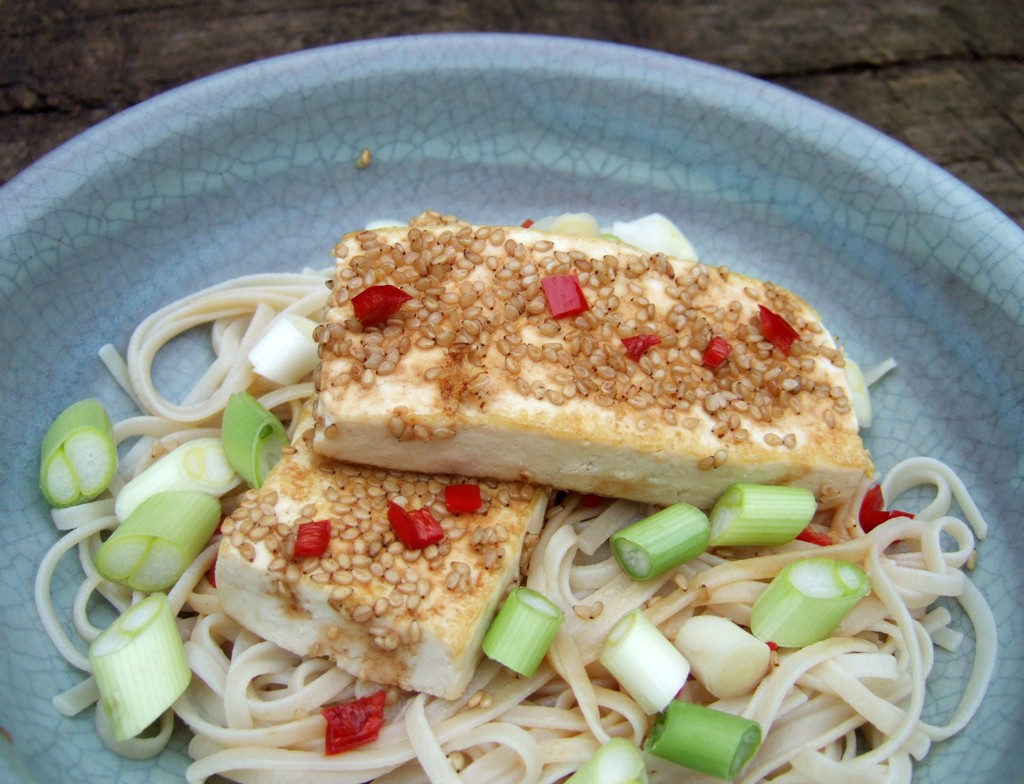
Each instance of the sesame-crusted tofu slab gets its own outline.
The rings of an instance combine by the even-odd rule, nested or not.
[[[612,239],[558,235],[519,227],[475,226],[427,212],[408,226],[347,234],[335,248],[336,272],[318,338],[321,354],[315,449],[323,455],[404,470],[448,472],[532,481],[550,486],[665,505],[684,500],[707,508],[729,484],[740,481],[802,485],[813,490],[824,507],[844,501],[873,469],[858,432],[842,351],[808,303],[780,287],[728,270],[646,253]],[[368,312],[366,301],[390,303]]]
[[[276,465],[259,491],[252,491],[224,523],[215,576],[220,601],[225,613],[253,632],[299,655],[328,656],[357,678],[452,699],[462,694],[480,658],[482,638],[507,587],[518,575],[526,532],[539,532],[547,502],[547,491],[520,483],[478,482],[482,504],[476,512],[450,514],[445,504],[444,486],[473,480],[386,471],[345,464],[315,455],[308,446],[313,431],[300,424],[300,435]],[[444,539],[416,550],[406,549],[388,521],[389,501],[409,510],[427,507],[444,530]],[[295,556],[296,537],[302,523],[329,520],[329,539],[322,555]]]

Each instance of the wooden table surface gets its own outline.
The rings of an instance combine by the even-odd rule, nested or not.
[[[153,0],[0,0],[0,184],[59,144],[113,114],[172,87],[227,68],[303,48],[367,38],[426,32],[483,31],[545,33],[617,42],[675,53],[750,74],[819,100],[869,124],[912,147],[974,188],[1019,224],[1024,226],[1024,0],[765,0],[505,0],[377,0]]]

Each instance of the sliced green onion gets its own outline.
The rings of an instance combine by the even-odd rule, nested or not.
[[[223,417],[222,428],[223,442],[228,461],[251,487],[256,488],[262,486],[266,476],[281,457],[281,448],[289,442],[283,423],[246,391],[230,395]]]
[[[708,546],[710,531],[708,518],[699,508],[686,503],[677,503],[658,512],[613,534],[610,539],[614,556],[624,571],[634,580],[646,580],[683,563],[704,552]]]
[[[720,699],[740,696],[753,690],[769,670],[771,652],[768,645],[725,617],[710,615],[699,615],[688,619],[678,630],[673,642],[690,663],[694,676],[707,690]]]
[[[782,647],[802,647],[825,639],[855,605],[871,591],[870,580],[861,568],[850,562],[823,557],[812,557],[790,563],[784,567],[755,602],[751,615],[751,632],[765,642],[771,641]]]
[[[275,319],[249,352],[248,358],[256,373],[282,386],[296,383],[311,373],[318,362],[318,346],[312,335],[318,324],[310,319],[290,313],[283,313]]]
[[[655,718],[650,734],[645,743],[645,750],[652,754],[687,768],[725,780],[732,780],[756,752],[761,743],[762,733],[760,726],[752,720],[692,703],[676,700]]]
[[[96,637],[89,649],[89,661],[113,735],[119,741],[136,736],[167,710],[184,691],[190,682],[191,674],[173,612],[166,596],[155,594],[128,608],[106,629]]]
[[[717,501],[710,514],[710,546],[772,546],[792,541],[809,523],[818,507],[812,490],[800,487],[738,483],[729,487]]]
[[[53,507],[67,507],[94,499],[107,489],[117,469],[118,459],[111,420],[104,406],[96,399],[86,399],[74,403],[61,412],[48,429],[41,443],[39,485],[44,498]]]
[[[220,520],[221,508],[219,500],[202,491],[170,491],[158,493],[144,500],[101,546],[96,554],[96,567],[103,577],[141,591],[151,592],[167,589],[175,583],[210,539]]]
[[[564,620],[561,610],[543,594],[526,587],[517,587],[510,592],[484,637],[482,645],[484,654],[523,676],[532,676],[548,651]]]
[[[159,492],[193,490],[219,497],[239,484],[241,479],[229,463],[221,439],[214,437],[195,439],[182,444],[154,463],[127,483],[116,496],[115,513],[123,523],[145,499]]]
[[[611,630],[601,649],[599,660],[646,713],[653,714],[665,708],[683,686],[689,674],[690,665],[680,652],[640,610],[633,610],[621,618]]]
[[[638,748],[623,737],[615,737],[604,743],[588,761],[566,780],[564,784],[648,784],[649,776],[643,756]]]

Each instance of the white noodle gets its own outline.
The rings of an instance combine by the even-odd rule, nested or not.
[[[50,548],[44,556],[37,571],[34,587],[34,597],[38,613],[45,631],[56,649],[68,663],[80,670],[91,672],[87,656],[81,653],[65,632],[54,608],[50,594],[50,585],[57,564],[62,557],[78,544],[91,536],[116,525],[116,516],[103,516],[90,523],[82,525],[68,533]]]
[[[638,607],[670,638],[694,614],[715,613],[746,624],[751,606],[771,578],[787,563],[818,553],[855,562],[867,569],[875,590],[846,617],[834,637],[800,650],[781,652],[771,672],[751,694],[717,701],[691,678],[680,695],[758,721],[766,732],[762,747],[737,780],[743,784],[893,784],[910,781],[912,765],[931,745],[960,731],[980,705],[995,668],[996,630],[991,610],[963,571],[988,527],[960,479],[948,467],[927,457],[901,462],[882,479],[886,505],[915,487],[933,487],[936,495],[914,519],[895,519],[865,535],[855,521],[862,491],[830,521],[841,541],[825,549],[799,542],[735,561],[711,552],[652,580],[637,583],[623,574],[609,554],[608,539],[619,528],[650,513],[650,507],[622,500],[586,507],[575,494],[554,498],[532,554],[526,584],[549,595],[563,610],[566,620],[546,661],[531,678],[520,678],[485,658],[462,698],[453,701],[389,690],[386,724],[375,742],[332,757],[323,754],[323,707],[370,693],[380,687],[353,679],[328,660],[296,656],[238,626],[221,611],[216,591],[206,578],[217,553],[216,541],[208,546],[167,594],[177,612],[193,680],[173,709],[191,730],[189,783],[217,776],[254,784],[353,784],[373,779],[389,784],[420,782],[555,782],[577,769],[610,737],[625,737],[639,745],[649,728],[649,717],[595,662],[608,631],[626,613]],[[143,321],[131,338],[125,362],[112,346],[101,349],[102,361],[144,413],[114,424],[117,443],[138,439],[125,455],[113,490],[180,442],[213,433],[229,393],[247,389],[294,426],[300,406],[314,392],[311,381],[280,388],[254,375],[245,355],[270,323],[285,311],[315,318],[323,304],[325,271],[291,275],[254,275],[216,285],[161,309]],[[87,642],[100,631],[85,614],[92,597],[100,596],[120,612],[138,596],[99,577],[92,560],[102,532],[116,525],[110,498],[52,514],[57,529],[69,531],[44,555],[36,577],[35,599],[45,630],[70,665],[88,672],[88,661],[68,635],[50,597],[50,581],[60,558],[78,545],[83,578],[69,611],[80,641]],[[935,646],[958,647],[964,638],[946,607],[933,605],[940,596],[956,599],[973,629],[974,657],[959,704],[944,726],[920,720]],[[151,375],[155,355],[172,339],[201,324],[208,325],[214,357],[179,403],[170,402],[154,387]],[[58,710],[70,717],[98,700],[90,677],[53,699]],[[121,753],[141,758],[158,752],[169,734],[170,713],[155,736],[121,746],[100,726],[101,736]],[[654,781],[702,782],[708,779],[650,757]],[[890,361],[864,374],[870,384],[894,366]],[[967,522],[949,513],[955,501]]]
[[[98,350],[98,356],[119,386],[130,398],[137,407],[141,408],[141,404],[133,389],[127,364],[121,355],[113,345],[105,344]]]
[[[55,696],[52,701],[55,709],[65,717],[73,717],[95,703],[99,698],[99,692],[94,678],[90,676],[69,689]]]
[[[418,758],[425,772],[433,784],[463,784],[463,780],[452,767],[449,760],[432,731],[423,708],[427,695],[420,694],[406,705],[404,719],[407,735]]]
[[[114,515],[114,502],[112,498],[101,498],[94,501],[64,508],[56,508],[51,511],[51,516],[55,527],[60,531],[66,531],[73,530],[84,524],[92,522],[100,517]]]
[[[882,362],[863,372],[865,384],[870,387],[876,383],[889,372],[897,367],[896,361],[892,358],[888,358]]]

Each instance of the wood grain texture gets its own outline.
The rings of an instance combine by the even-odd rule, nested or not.
[[[557,3],[532,0],[430,2],[426,0],[295,0],[157,0],[145,3],[122,0],[0,0],[0,183],[67,139],[113,114],[172,87],[236,65],[313,46],[376,37],[430,32],[497,31],[562,35],[623,43],[679,54],[733,69],[779,84],[841,110],[902,141],[973,187],[1024,226],[1024,6],[1019,0],[895,0],[635,0],[562,0]]]

